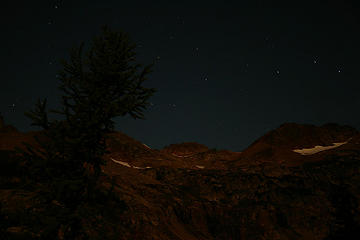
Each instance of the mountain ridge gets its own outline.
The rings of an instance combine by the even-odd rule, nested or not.
[[[111,190],[120,200],[116,203],[93,206],[81,206],[88,215],[81,215],[81,223],[86,234],[94,239],[149,239],[174,240],[205,239],[209,240],[242,239],[286,240],[291,239],[351,239],[351,236],[360,234],[360,136],[358,131],[351,127],[329,124],[318,126],[289,123],[281,126],[263,135],[240,153],[226,150],[211,149],[201,144],[189,142],[169,145],[159,150],[149,148],[142,143],[120,132],[109,133],[108,155],[104,156],[107,164],[103,167],[99,185],[107,192]],[[52,221],[58,239],[62,239],[62,228],[52,216],[58,207],[56,203],[43,201],[42,206],[30,199],[44,199],[38,192],[21,187],[26,185],[22,176],[13,163],[16,159],[11,151],[23,141],[33,144],[32,136],[42,134],[38,132],[0,132],[0,164],[8,163],[14,173],[8,170],[0,175],[0,226],[4,226],[1,231],[8,236],[26,236],[22,239],[37,239]],[[345,141],[343,145],[306,155],[293,151],[297,149],[308,149],[317,146],[329,147],[335,142]],[[31,219],[41,213],[43,219],[53,219],[45,223],[21,220]]]

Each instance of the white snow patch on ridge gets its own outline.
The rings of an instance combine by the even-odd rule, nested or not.
[[[113,162],[120,164],[126,167],[138,169],[147,169],[152,167],[146,166],[148,167],[141,167],[131,166],[129,163],[121,161],[116,160],[111,157],[110,157]]]
[[[348,142],[340,142],[338,143],[333,143],[333,146],[316,146],[312,148],[297,149],[293,150],[295,152],[304,155],[310,155],[323,151],[331,149],[336,148],[347,143]]]
[[[146,148],[151,149],[149,146],[143,143],[143,144]]]
[[[112,158],[110,159],[116,163],[120,164],[127,167],[131,167],[127,162],[119,161]]]

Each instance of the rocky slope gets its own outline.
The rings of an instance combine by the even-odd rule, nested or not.
[[[360,235],[360,135],[356,130],[350,127],[333,124],[318,126],[287,123],[261,137],[241,153],[224,150],[218,151],[197,143],[172,144],[160,150],[152,149],[122,133],[116,131],[110,135],[109,147],[110,153],[104,157],[108,164],[103,168],[102,185],[104,189],[113,189],[119,201],[96,207],[92,206],[84,206],[84,212],[92,212],[89,216],[81,218],[81,222],[91,239],[220,239],[352,239],[353,234]],[[34,211],[43,211],[44,218],[51,219],[51,211],[58,206],[54,203],[40,204],[42,200],[36,192],[36,188],[26,188],[21,179],[21,172],[16,164],[16,157],[12,151],[15,146],[20,146],[22,141],[32,142],[32,136],[39,133],[19,133],[13,129],[0,132],[0,158],[1,164],[12,171],[1,171],[0,196],[1,207],[0,223],[3,235],[39,239],[46,228],[44,223],[29,220],[35,215]],[[61,226],[53,230],[57,232],[58,239],[62,239]]]

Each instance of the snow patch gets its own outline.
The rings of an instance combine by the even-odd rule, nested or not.
[[[336,148],[347,143],[348,142],[340,142],[338,143],[333,143],[333,146],[316,146],[312,148],[297,149],[293,150],[295,152],[304,155],[310,155],[323,151],[331,149]]]
[[[146,148],[151,149],[149,146],[143,143],[143,144]]]
[[[141,167],[131,166],[129,163],[121,161],[116,160],[111,157],[110,157],[113,162],[120,164],[126,167],[138,169],[147,169],[152,167],[146,166],[148,167]]]
[[[130,168],[132,166],[126,162],[116,160],[112,158],[111,157],[112,162],[113,160],[114,162],[122,165]]]
[[[202,169],[206,168],[205,167],[200,165],[195,165],[195,167]]]
[[[133,168],[138,169],[146,169],[144,167],[140,167],[132,166]]]
[[[132,166],[132,168],[139,169],[145,169],[152,168],[148,166],[146,167],[140,167]]]

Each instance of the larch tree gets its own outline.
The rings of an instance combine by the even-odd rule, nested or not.
[[[35,109],[24,114],[32,119],[32,125],[40,126],[45,134],[45,138],[37,138],[37,142],[42,146],[39,150],[27,144],[27,158],[39,160],[47,166],[46,171],[39,169],[38,173],[45,179],[58,179],[62,187],[57,191],[65,201],[69,199],[73,200],[82,196],[90,196],[101,173],[101,167],[105,164],[103,157],[106,152],[106,142],[108,133],[114,131],[114,117],[129,115],[134,118],[144,119],[144,112],[149,104],[148,99],[157,91],[152,88],[145,88],[143,84],[151,70],[153,64],[145,66],[136,63],[135,52],[136,44],[132,43],[126,33],[112,30],[107,27],[103,27],[102,34],[94,38],[91,45],[86,52],[83,44],[70,50],[70,57],[68,61],[62,60],[63,69],[59,73],[60,84],[59,88],[62,92],[62,108],[57,110],[50,110],[50,112],[60,114],[63,120],[49,120],[46,108],[46,98],[38,101]],[[56,184],[58,189],[60,184]]]

